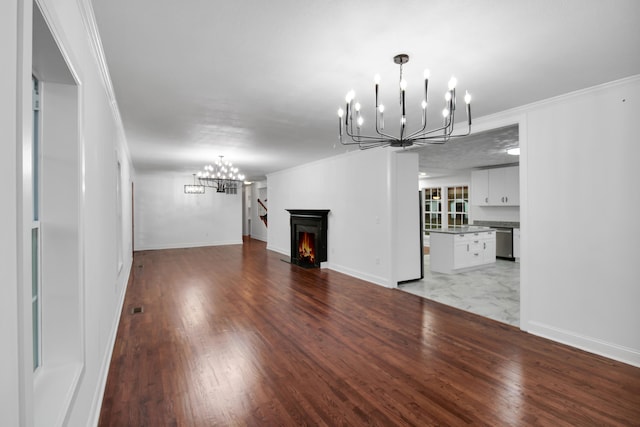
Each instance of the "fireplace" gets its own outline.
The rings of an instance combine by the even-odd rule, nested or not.
[[[320,267],[320,263],[327,261],[327,234],[328,222],[327,218],[329,210],[286,209],[290,213],[291,247],[291,263],[305,267]]]

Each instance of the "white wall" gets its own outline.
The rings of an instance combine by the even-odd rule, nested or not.
[[[411,200],[396,199],[396,204],[392,203],[393,192],[397,185],[406,184],[397,182],[400,176],[394,173],[396,159],[393,150],[375,149],[366,151],[356,151],[268,175],[269,207],[268,249],[290,255],[290,244],[289,213],[284,209],[330,209],[328,220],[328,264],[329,268],[388,287],[395,287],[398,280],[404,280],[408,272],[391,269],[395,255],[392,248],[397,247],[391,237],[397,221],[402,221],[405,215],[417,217],[417,160],[412,181],[407,184],[413,188]],[[419,235],[417,224],[416,231],[406,238],[398,236],[397,245],[405,244],[419,248]],[[417,274],[415,278],[419,277],[419,263],[417,263]],[[409,157],[418,155],[412,152]]]
[[[39,1],[55,44],[47,46],[47,53],[73,75],[75,82],[76,121],[66,130],[75,137],[73,141],[78,158],[67,171],[53,170],[49,189],[64,175],[78,186],[64,190],[77,193],[65,200],[76,214],[75,229],[69,236],[76,241],[68,264],[74,270],[68,273],[78,281],[67,290],[78,308],[74,333],[80,333],[78,357],[81,369],[70,384],[57,380],[55,360],[43,353],[43,368],[36,375],[51,395],[44,407],[38,406],[34,394],[34,377],[32,373],[31,316],[30,296],[31,290],[31,143],[32,3],[28,1],[6,0],[0,7],[0,52],[3,64],[0,74],[0,105],[1,135],[5,143],[0,145],[1,173],[0,197],[10,202],[0,209],[2,280],[0,295],[2,319],[1,338],[5,345],[1,353],[0,410],[3,425],[17,426],[48,425],[88,426],[96,424],[125,287],[131,264],[131,206],[130,201],[131,163],[115,104],[98,63],[91,23],[90,2],[83,0],[77,2]],[[122,262],[118,263],[116,207],[116,157],[122,162],[123,192],[122,196],[123,244]],[[44,293],[43,303],[49,311],[61,308],[56,296]],[[65,343],[49,341],[55,357],[63,355]],[[45,74],[43,81],[53,81]],[[55,199],[49,206],[56,209]]]
[[[174,248],[234,244],[242,244],[242,192],[232,195],[216,193],[215,189],[207,188],[205,194],[185,194],[183,190],[185,184],[192,184],[193,176],[189,174],[150,173],[137,173],[134,192],[135,220],[135,250]]]
[[[470,223],[477,221],[495,221],[516,222],[520,222],[520,206],[514,206],[505,207],[499,206],[480,206],[470,205]],[[474,190],[470,186],[470,192]]]
[[[631,78],[527,107],[524,154],[521,158],[521,168],[525,166],[521,191],[526,193],[525,203],[521,203],[522,221],[523,278],[522,285],[525,289],[525,330],[640,366],[640,294],[638,260],[640,256],[640,222],[635,218],[640,206],[640,192],[637,188],[640,178],[640,148],[635,124],[640,116],[640,76]]]
[[[391,233],[392,243],[394,250],[395,262],[393,266],[393,276],[396,281],[414,280],[420,277],[423,249],[420,243],[420,235],[422,231],[420,226],[422,213],[419,196],[418,179],[418,154],[410,151],[398,151],[391,156],[392,170],[395,174],[395,183],[392,187],[391,195],[393,202],[392,214],[395,218],[395,225]]]
[[[0,138],[3,142],[0,146],[0,195],[5,202],[0,205],[0,273],[0,336],[0,340],[3,344],[0,354],[0,412],[4,424],[17,427],[24,419],[25,391],[21,389],[25,382],[23,375],[24,369],[22,365],[25,356],[19,353],[25,348],[20,342],[24,335],[20,326],[21,314],[19,299],[21,285],[19,281],[19,260],[20,254],[18,230],[21,230],[18,205],[21,204],[17,182],[19,168],[16,159],[19,158],[17,118],[19,114],[17,94],[20,89],[18,75],[19,59],[17,50],[19,46],[18,37],[21,30],[18,19],[18,1],[1,1],[0,6],[0,52],[3,64],[0,68]]]
[[[470,179],[471,173],[469,169],[464,171],[459,171],[447,176],[436,177],[420,178],[419,183],[419,189],[437,187],[460,186],[469,186],[471,178]]]

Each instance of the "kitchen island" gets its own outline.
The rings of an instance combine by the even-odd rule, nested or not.
[[[455,227],[444,229],[430,229],[430,271],[451,274],[462,272],[494,264],[496,260],[496,231],[490,227],[468,226],[464,227]]]

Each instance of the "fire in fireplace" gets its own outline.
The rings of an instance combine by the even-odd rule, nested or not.
[[[287,209],[290,213],[291,239],[291,263],[306,267],[319,267],[321,262],[327,261],[327,230],[328,224],[327,217],[329,210],[317,210]]]
[[[298,261],[305,264],[315,265],[315,234],[307,232],[298,232]]]

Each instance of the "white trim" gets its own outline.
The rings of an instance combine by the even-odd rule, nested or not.
[[[637,350],[598,339],[588,336],[579,334],[566,330],[558,328],[535,321],[529,322],[529,333],[545,338],[592,353],[635,366],[640,368],[640,354]]]
[[[385,277],[373,275],[357,270],[353,269],[332,263],[328,267],[329,269],[352,277],[368,282],[387,288],[393,288],[397,287],[397,283],[393,282],[389,277]]]
[[[279,253],[288,257],[292,256],[291,255],[290,252],[290,248],[284,249],[276,247],[271,245],[267,243],[267,245],[266,249],[272,251]]]
[[[617,80],[585,88],[553,97],[516,107],[489,115],[480,117],[473,120],[473,133],[479,132],[518,123],[525,119],[527,113],[539,108],[580,97],[587,94],[592,94],[595,92],[608,89],[619,86],[623,86],[636,81],[640,81],[640,74],[637,74]]]
[[[99,419],[111,361],[116,340],[125,299],[132,267],[133,259],[126,270],[126,275],[119,276],[124,278],[125,282],[121,287],[118,306],[117,315],[113,317],[113,321],[106,351],[104,352],[99,371],[97,383],[92,401],[88,419],[90,426],[98,426]]]
[[[208,242],[184,243],[177,242],[175,243],[170,243],[159,245],[144,245],[136,247],[136,251],[152,250],[175,249],[180,249],[196,247],[219,246],[243,244],[242,238],[238,240]]]
[[[102,85],[108,99],[117,132],[119,136],[119,147],[125,152],[127,160],[131,158],[129,148],[126,142],[127,139],[110,75],[99,32],[91,2],[88,0],[77,0],[79,11],[89,39],[90,46],[100,74]]]
[[[70,44],[63,28],[57,24],[61,22],[54,9],[48,8],[45,1],[36,0],[35,4],[43,18],[72,79],[76,94],[76,113],[74,118],[77,127],[75,130],[77,166],[76,176],[77,188],[77,213],[78,217],[77,230],[77,280],[78,304],[73,308],[77,310],[78,334],[79,360],[71,360],[63,365],[52,365],[47,363],[44,345],[41,354],[41,368],[33,382],[34,422],[54,422],[54,426],[67,424],[73,408],[73,402],[80,388],[86,368],[85,276],[84,227],[85,201],[84,183],[85,171],[84,163],[85,143],[83,134],[84,124],[84,89],[81,69],[72,51],[67,48]],[[41,109],[44,102],[44,94],[47,81],[39,78],[40,85]],[[45,140],[41,136],[38,155],[43,156]],[[43,182],[39,190],[39,198],[46,190]],[[40,295],[41,306],[47,301]],[[39,172],[39,179],[43,180],[43,175]],[[43,132],[43,126],[39,126],[39,131]],[[42,241],[41,248],[47,243]],[[45,336],[41,331],[41,340]],[[41,279],[42,281],[42,269],[40,269]],[[39,401],[43,397],[45,402]],[[57,410],[57,416],[53,415]]]

